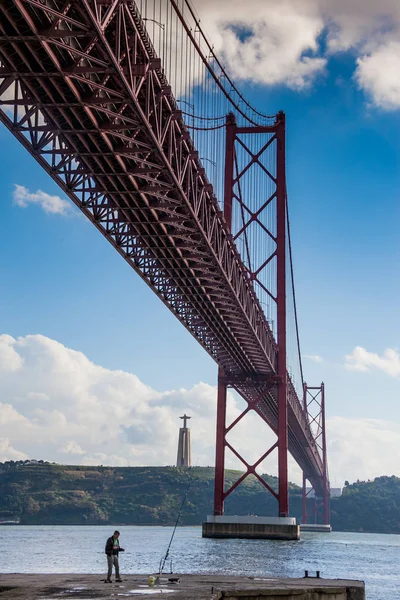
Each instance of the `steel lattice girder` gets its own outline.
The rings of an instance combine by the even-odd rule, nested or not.
[[[28,148],[66,192],[117,248],[215,359],[230,371],[274,372],[276,358],[276,345],[231,237],[224,223],[216,200],[155,56],[133,3],[80,2],[72,4],[64,15],[62,2],[42,3],[31,0],[2,3],[1,8],[7,20],[3,26],[2,53],[6,83],[18,93],[6,106],[14,108],[14,119],[6,125],[30,144]]]
[[[65,3],[60,0],[4,0],[0,5],[0,108],[0,119],[108,240],[146,282],[227,373],[275,374],[277,347],[206,175],[134,3],[103,0],[86,0]],[[293,389],[293,432],[298,431],[316,479],[319,475],[318,454],[307,436],[297,396]]]

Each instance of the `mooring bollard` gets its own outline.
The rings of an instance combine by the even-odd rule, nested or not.
[[[314,578],[313,576],[309,575],[309,571],[307,570],[305,570],[305,573],[304,578]],[[316,572],[315,578],[320,578],[320,572],[318,569]]]

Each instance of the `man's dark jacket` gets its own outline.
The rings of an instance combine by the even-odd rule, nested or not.
[[[113,536],[112,536],[107,539],[107,540],[105,548],[105,554],[108,556],[114,555],[118,555],[118,553],[123,550],[122,549],[118,547],[119,548],[114,549],[114,540]]]

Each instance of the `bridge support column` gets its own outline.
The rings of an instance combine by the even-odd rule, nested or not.
[[[286,347],[286,230],[287,224],[286,207],[285,158],[285,114],[280,112],[276,130],[277,144],[277,184],[276,188],[277,200],[277,240],[276,244],[277,270],[277,322],[278,362],[278,375],[279,379],[278,388],[278,442],[279,512],[279,517],[287,517],[289,513],[288,472],[288,418],[287,395],[287,370]]]
[[[226,408],[227,390],[227,384],[222,380],[224,372],[220,367],[218,373],[218,386],[217,409],[216,438],[216,452],[215,475],[214,498],[214,515],[224,515],[224,487],[225,449]]]
[[[307,477],[307,473],[303,473],[302,516],[302,530],[321,528],[324,531],[331,531],[330,522],[330,488],[328,475],[327,462],[326,434],[325,417],[325,397],[324,382],[319,386],[310,387],[304,382],[303,391],[303,403],[304,411],[307,417],[314,440],[322,456],[323,470],[319,481],[309,481]],[[307,480],[310,483],[307,488]]]
[[[216,427],[216,453],[215,474],[214,497],[214,515],[224,515],[224,488],[225,450],[226,442],[225,438],[226,432],[226,411],[227,389],[227,382],[223,381],[224,375],[223,369],[219,367],[218,372],[217,422]],[[224,216],[227,224],[231,229],[232,221],[232,183],[234,175],[234,149],[236,130],[236,120],[233,114],[229,114],[226,119],[225,171],[224,200]]]

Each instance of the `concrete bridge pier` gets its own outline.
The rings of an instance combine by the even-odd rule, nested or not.
[[[300,526],[300,531],[309,532],[318,532],[329,533],[333,530],[330,524],[316,523],[318,524],[303,524],[303,522]]]
[[[209,515],[206,522],[203,522],[202,529],[202,537],[209,538],[236,538],[259,539],[292,540],[300,540],[300,526],[296,524],[296,519],[289,517],[270,517],[248,516],[223,516]]]

